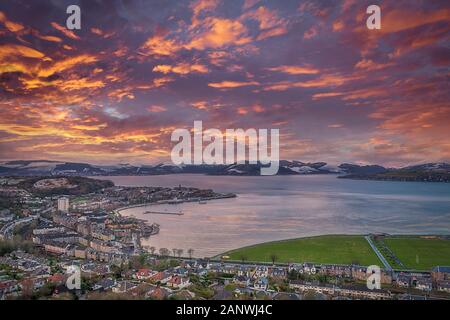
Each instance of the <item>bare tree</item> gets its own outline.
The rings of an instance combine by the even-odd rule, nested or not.
[[[271,253],[270,258],[273,264],[275,264],[275,262],[278,258],[276,254],[272,254]]]
[[[184,250],[182,249],[178,249],[177,252],[178,257],[180,258],[183,254]]]
[[[189,256],[191,260],[194,252],[194,249],[191,249],[191,248],[187,250],[188,256],[189,254]]]
[[[160,248],[159,250],[159,254],[164,257],[168,257],[170,253],[170,250],[166,248]]]
[[[157,249],[153,246],[152,245],[149,249],[152,255],[154,255],[154,254],[156,250]]]

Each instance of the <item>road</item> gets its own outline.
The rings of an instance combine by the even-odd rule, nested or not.
[[[0,230],[0,238],[5,240],[10,239],[10,237],[15,227],[22,224],[29,223],[38,218],[37,216],[32,216],[30,217],[24,218],[17,220],[11,222],[3,226]]]
[[[374,245],[370,236],[365,236],[365,240],[366,239],[373,250],[383,264],[386,271],[392,271],[392,268],[388,262],[381,253],[375,245]]]

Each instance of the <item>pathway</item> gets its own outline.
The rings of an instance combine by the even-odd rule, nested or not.
[[[365,240],[366,239],[373,250],[383,264],[384,266],[386,271],[392,271],[392,268],[388,262],[381,253],[378,249],[374,244],[371,239],[370,236],[365,236]]]

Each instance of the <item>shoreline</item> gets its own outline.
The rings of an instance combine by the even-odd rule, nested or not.
[[[180,204],[192,202],[208,201],[215,200],[234,198],[238,197],[237,196],[236,194],[224,194],[224,195],[206,198],[196,199],[188,199],[177,202],[172,202],[175,200],[164,200],[156,202],[151,202],[140,204],[130,205],[118,208],[113,210],[114,215],[115,214],[120,215],[122,214],[119,212],[129,209],[143,207],[155,205],[176,204]]]
[[[417,179],[391,178],[363,177],[350,174],[340,173],[336,172],[324,173],[293,174],[279,174],[268,176],[257,174],[218,174],[186,172],[180,173],[165,173],[144,175],[136,174],[99,175],[95,175],[91,176],[89,175],[85,176],[93,179],[100,178],[100,180],[105,180],[101,177],[155,177],[159,176],[180,175],[200,175],[214,177],[239,177],[243,178],[248,177],[298,177],[329,176],[333,176],[338,179],[350,180],[359,181],[370,181],[393,182],[412,182],[435,183],[449,184],[450,181],[446,180],[445,181],[439,180],[423,180]]]
[[[181,204],[187,202],[202,202],[206,201],[223,199],[234,198],[238,195],[231,193],[228,194],[223,194],[223,195],[206,198],[196,199],[189,199],[174,203],[173,204],[173,200],[165,200],[156,202],[152,202],[140,204],[130,205],[122,207],[117,208],[112,210],[113,214],[120,217],[124,217],[121,213],[122,211],[134,208],[140,208],[154,205],[175,204]],[[131,215],[132,218],[135,219],[146,227],[150,227],[153,229],[148,236],[149,237],[153,235],[159,234],[160,229],[160,225],[146,220],[137,218]],[[167,213],[169,214],[178,216],[183,214],[175,214]],[[131,216],[126,216],[127,218]],[[143,213],[146,214],[146,212]]]

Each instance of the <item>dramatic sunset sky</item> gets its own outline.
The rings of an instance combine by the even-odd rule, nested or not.
[[[192,128],[194,120],[203,120],[204,127],[229,128],[279,128],[281,135],[281,158],[308,161],[375,163],[390,166],[399,166],[430,161],[450,161],[450,5],[448,0],[365,1],[361,0],[325,1],[201,0],[197,1],[91,0],[87,1],[25,0],[21,1],[1,0],[0,8],[0,160],[40,159],[103,163],[151,164],[170,160],[170,134],[174,128]],[[82,11],[82,29],[77,32],[65,29],[66,7],[71,4],[79,4]],[[366,25],[366,7],[371,4],[380,4],[382,11],[382,30],[367,30]]]

